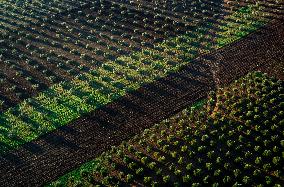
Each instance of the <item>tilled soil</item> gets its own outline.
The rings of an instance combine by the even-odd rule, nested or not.
[[[267,70],[268,73],[278,73],[272,75],[283,78],[283,71],[275,70],[274,67],[283,66],[284,62],[284,24],[280,21],[276,21],[272,23],[243,39],[211,53],[199,57],[179,71],[145,86],[136,91],[132,92],[108,105],[97,110],[87,116],[84,116],[68,125],[58,129],[53,132],[43,136],[37,140],[26,144],[20,148],[0,157],[0,172],[1,176],[0,183],[1,186],[40,186],[55,179],[69,171],[90,160],[96,157],[111,146],[120,144],[124,140],[126,140],[148,128],[154,124],[174,114],[200,99],[205,98],[210,90],[215,90],[216,87],[225,85],[253,70]],[[269,68],[262,68],[269,66]]]

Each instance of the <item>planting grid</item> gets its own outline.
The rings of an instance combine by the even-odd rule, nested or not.
[[[47,19],[36,16],[42,14],[35,9],[33,15],[23,10],[23,13],[39,19],[26,25],[14,24],[19,28],[15,30],[3,24],[8,32],[2,33],[1,48],[1,103],[3,111],[0,115],[1,131],[0,137],[1,143],[0,148],[1,152],[17,147],[59,127],[67,124],[81,116],[120,97],[129,91],[137,89],[144,84],[165,76],[171,71],[175,71],[181,66],[188,63],[198,55],[223,46],[238,39],[255,30],[271,19],[278,19],[279,14],[269,13],[270,7],[277,6],[278,13],[283,9],[282,5],[268,3],[264,4],[245,4],[241,7],[208,1],[183,3],[184,9],[179,4],[169,1],[170,6],[162,7],[158,4],[145,3],[141,2],[96,1],[71,12],[65,11],[58,13],[49,12],[50,16],[57,19]]]
[[[237,78],[244,76],[248,72],[255,70],[269,62],[274,65],[284,61],[283,53],[284,45],[283,35],[284,33],[284,26],[282,22],[273,22],[262,29],[237,42],[218,50],[213,53],[203,55],[183,67],[178,71],[154,82],[146,85],[136,91],[130,92],[123,97],[83,117],[44,136],[39,139],[26,144],[19,149],[11,151],[0,159],[0,171],[2,178],[1,183],[7,186],[17,186],[20,184],[39,186],[49,181],[51,181],[97,156],[114,145],[118,145],[123,141],[164,119],[171,116],[185,107],[206,96],[210,90],[215,90],[217,85],[223,86],[228,84]],[[215,72],[215,77],[221,77],[220,82],[216,82],[213,75],[214,69],[213,63],[218,63],[220,68],[218,72]],[[264,58],[263,54],[268,50],[272,50]],[[283,76],[283,72],[279,76]]]
[[[194,1],[127,1],[119,0],[109,1],[105,0],[87,1],[19,1],[7,0],[0,3],[0,152],[3,156],[3,169],[8,158],[17,162],[18,155],[14,157],[11,153],[15,148],[29,150],[29,146],[40,137],[44,139],[43,135],[65,125],[72,124],[85,125],[80,120],[87,121],[84,117],[90,115],[104,106],[148,84],[161,79],[191,62],[196,63],[194,59],[200,55],[216,50],[246,36],[269,22],[283,19],[283,1],[248,1],[244,2],[230,1],[210,1],[206,0]],[[259,66],[264,67],[264,61],[251,63],[244,60],[244,64],[237,63],[224,66],[222,58],[216,61],[211,59],[203,71],[208,73],[209,83],[205,81],[207,86],[197,90],[198,84],[202,85],[198,79],[200,71],[195,70],[187,86],[182,84],[183,78],[172,77],[171,86],[177,89],[182,85],[186,90],[186,95],[195,92],[201,97],[223,81],[232,80],[225,78],[232,74],[231,78],[237,77],[243,72]],[[281,57],[279,50],[269,52],[278,62]],[[149,89],[156,94],[164,88],[154,86]],[[108,124],[107,119],[102,119],[99,124]],[[177,111],[185,105],[175,105]],[[78,159],[75,165],[66,167],[66,171],[78,164]],[[172,95],[184,94],[175,90]],[[105,130],[96,127],[100,134]],[[52,153],[52,147],[45,150]],[[15,169],[10,172],[15,172],[18,167],[16,163]],[[47,175],[48,180],[55,177]],[[170,98],[165,97],[165,102]],[[56,143],[51,139],[51,144]],[[55,172],[56,177],[60,174]]]

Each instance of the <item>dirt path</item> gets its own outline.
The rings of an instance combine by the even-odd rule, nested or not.
[[[224,85],[229,83],[235,79],[244,75],[248,72],[254,70],[270,65],[269,72],[273,73],[278,72],[277,77],[283,77],[283,71],[272,71],[273,62],[278,63],[283,67],[284,57],[284,25],[279,22],[275,22],[239,41],[210,54],[199,57],[192,63],[186,66],[181,70],[151,84],[147,85],[92,113],[79,119],[64,127],[60,128],[49,134],[44,136],[37,140],[27,144],[21,148],[13,151],[6,155],[0,157],[0,186],[39,186],[53,180],[89,160],[94,158],[112,145],[116,145],[158,122],[168,117],[181,110],[185,107],[206,96],[209,91],[215,89],[216,84]]]

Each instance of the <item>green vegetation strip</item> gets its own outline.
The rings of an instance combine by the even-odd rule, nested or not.
[[[207,100],[198,104],[199,107],[191,107],[143,132],[127,142],[123,142],[120,146],[114,147],[109,151],[102,154],[99,158],[64,176],[48,186],[134,186],[138,185],[147,186],[257,186],[271,186],[280,187],[284,180],[283,166],[284,162],[284,121],[282,117],[284,113],[284,83],[259,72],[253,72],[224,88],[220,88],[216,93],[212,92]]]
[[[130,90],[137,89],[143,85],[165,76],[169,73],[175,71],[202,52],[207,52],[213,49],[217,49],[242,37],[255,30],[266,22],[261,17],[259,7],[250,6],[241,9],[230,16],[226,19],[221,21],[222,29],[217,35],[219,37],[216,43],[212,42],[215,38],[207,34],[209,28],[205,27],[198,28],[193,32],[188,32],[188,34],[169,39],[161,43],[156,45],[154,49],[145,49],[140,52],[135,52],[131,55],[118,57],[115,61],[108,61],[103,66],[93,70],[89,73],[83,74],[72,81],[54,85],[49,89],[41,93],[37,96],[29,99],[0,115],[0,152],[4,152],[10,149],[17,147],[59,127],[67,124],[83,115],[124,95]]]

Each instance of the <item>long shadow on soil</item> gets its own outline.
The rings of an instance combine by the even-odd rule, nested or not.
[[[279,62],[284,62],[284,56],[279,54],[284,53],[284,25],[280,22],[275,22],[266,27],[233,44],[209,54],[201,56],[178,71],[132,92],[108,105],[101,108],[88,115],[84,116],[64,127],[58,129],[20,148],[0,157],[0,171],[1,177],[0,182],[1,186],[40,186],[48,182],[53,180],[83,163],[97,156],[105,150],[113,146],[117,145],[156,123],[172,115],[198,100],[206,97],[208,92],[217,88],[217,86],[227,84],[253,70],[256,70],[266,65],[266,62],[275,60]]]

